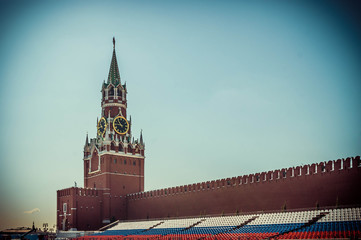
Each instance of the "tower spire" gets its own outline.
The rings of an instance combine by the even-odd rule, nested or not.
[[[109,84],[111,83],[116,86],[119,84],[120,84],[120,75],[118,66],[117,61],[115,50],[115,39],[113,36],[113,52],[110,69],[109,72],[107,83]]]

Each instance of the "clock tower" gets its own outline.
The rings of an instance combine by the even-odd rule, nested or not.
[[[98,118],[97,125],[97,133],[96,137],[89,140],[87,135],[84,150],[84,187],[103,190],[104,200],[102,203],[104,215],[103,218],[103,223],[107,223],[114,219],[126,219],[126,205],[125,196],[130,193],[140,192],[144,191],[144,150],[145,146],[141,131],[140,138],[135,140],[132,134],[132,124],[131,117],[127,117],[127,92],[126,83],[122,84],[118,67],[115,49],[115,40],[113,37],[113,52],[107,81],[102,82],[101,92],[102,96],[101,105],[101,114]]]

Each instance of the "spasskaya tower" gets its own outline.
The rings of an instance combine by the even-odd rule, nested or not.
[[[144,192],[144,162],[145,158],[144,151],[145,146],[141,131],[139,139],[135,139],[132,135],[132,124],[131,117],[127,115],[127,90],[126,83],[122,84],[116,57],[115,46],[115,40],[113,37],[113,52],[107,81],[102,82],[101,92],[102,96],[101,105],[101,115],[98,117],[96,129],[96,137],[89,139],[87,133],[84,149],[84,188],[80,188],[74,187],[57,191],[57,201],[58,205],[57,210],[57,224],[59,230],[75,229],[80,230],[96,229],[115,220],[122,219],[127,219],[126,195],[131,193]]]
[[[98,119],[97,124],[97,137],[88,141],[87,137],[84,149],[84,186],[88,188],[103,188],[110,189],[110,194],[123,196],[129,193],[140,192],[144,190],[144,144],[142,134],[140,132],[140,139],[134,140],[131,130],[131,118],[127,119],[127,91],[126,84],[122,85],[118,67],[115,49],[115,40],[113,37],[113,53],[107,82],[103,82],[101,90],[102,95],[101,108],[101,115]]]

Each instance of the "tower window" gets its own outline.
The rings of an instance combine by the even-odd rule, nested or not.
[[[114,88],[112,87],[111,89],[110,87],[109,94],[107,95],[112,96],[114,95]]]
[[[127,163],[125,159],[124,162],[125,166]]]
[[[136,161],[133,161],[133,165],[135,166],[136,165]]]
[[[118,163],[117,162],[116,158],[115,160],[114,158],[114,164]]]

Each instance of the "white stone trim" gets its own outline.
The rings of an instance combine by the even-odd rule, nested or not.
[[[109,172],[105,172],[94,176],[84,177],[87,179],[88,179],[99,176],[106,174],[117,175],[123,176],[138,177],[145,177],[141,175],[133,175],[129,174],[115,173]]]
[[[123,152],[107,151],[103,151],[98,153],[99,155],[100,156],[107,155],[105,154],[120,156],[131,157],[136,158],[140,158],[145,159],[145,156],[143,156],[139,154],[135,155],[122,153]]]
[[[103,150],[104,151],[98,152],[99,156],[102,156],[107,154],[119,156],[123,156],[127,157],[138,158],[145,159],[145,156],[139,155],[141,154],[136,154],[134,155],[130,153],[125,154],[124,152],[119,152]],[[89,157],[82,159],[85,161],[90,161],[90,155]],[[126,146],[124,143],[124,148],[126,148]],[[98,171],[97,169],[96,171]],[[93,172],[95,172],[94,170]]]
[[[77,208],[71,208],[71,210],[77,210]]]
[[[65,215],[62,214],[60,215],[59,216],[59,217],[63,217],[64,215],[64,217],[69,216],[71,216],[71,214],[63,214]]]
[[[98,172],[102,172],[101,171],[100,169],[96,170],[91,172],[92,171],[87,172],[90,174],[94,174]]]
[[[114,106],[118,106],[119,108],[119,106],[125,108],[127,107],[123,104],[121,103],[105,103],[103,104],[102,104],[101,108],[102,106],[102,108]]]

